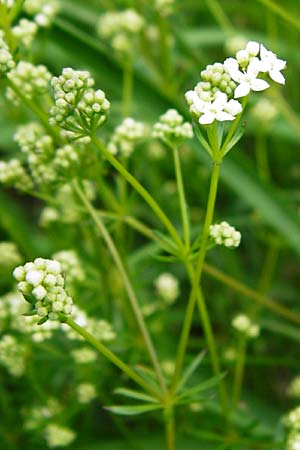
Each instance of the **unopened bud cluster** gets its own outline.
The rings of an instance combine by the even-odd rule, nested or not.
[[[70,284],[79,283],[83,281],[85,277],[84,271],[80,260],[77,254],[74,250],[64,250],[53,254],[53,259],[60,263],[67,282]]]
[[[33,185],[31,179],[24,168],[21,163],[18,159],[14,158],[6,162],[4,161],[0,161],[0,183],[1,183],[7,186],[13,187],[20,190],[26,191],[31,189]]]
[[[144,124],[136,121],[130,117],[124,119],[122,123],[115,129],[111,140],[108,145],[108,150],[113,154],[118,154],[122,157],[129,157],[132,153],[137,145],[146,135],[146,130]]]
[[[226,221],[222,221],[222,222],[218,224],[214,224],[210,226],[210,236],[213,241],[218,245],[223,245],[226,247],[231,248],[238,247],[240,243],[241,239],[241,233],[234,228],[234,227],[229,225]]]
[[[54,423],[50,423],[45,429],[45,436],[46,442],[48,447],[52,448],[57,447],[62,447],[69,446],[73,442],[76,437],[76,433],[69,428]]]
[[[233,320],[232,321],[232,326],[239,332],[245,335],[249,338],[255,338],[259,336],[260,330],[259,326],[250,319],[247,315],[243,314],[238,314],[240,315],[235,316]]]
[[[49,87],[49,82],[51,78],[51,75],[47,68],[43,65],[36,66],[28,62],[20,61],[14,69],[9,72],[8,76],[10,80],[22,93],[26,98],[30,99],[44,94],[48,91]],[[12,101],[16,103],[20,101],[17,95],[12,89],[8,87],[7,90],[7,97]]]
[[[36,23],[32,21],[27,20],[29,19],[22,18],[17,25],[12,28],[12,32],[18,43],[23,45],[28,48],[31,44],[36,34],[38,27]]]
[[[144,18],[133,9],[128,9],[120,12],[109,12],[101,16],[98,23],[97,30],[100,36],[111,39],[111,45],[116,51],[123,52],[127,52],[131,50],[133,46],[133,37],[141,31],[144,25]]]
[[[155,8],[158,12],[161,15],[165,17],[169,15],[173,12],[174,4],[174,0],[155,0]]]
[[[0,344],[0,364],[4,366],[8,371],[12,375],[18,377],[24,373],[25,369],[25,362],[26,348],[23,344],[19,343],[15,336],[8,334],[1,337]]]
[[[89,403],[97,397],[97,393],[96,389],[94,385],[90,383],[82,383],[77,386],[76,390],[77,396],[79,403],[83,404],[87,404]]]
[[[4,241],[0,242],[0,256],[1,254],[0,263],[0,268],[5,266],[8,267],[14,266],[22,261],[22,258],[16,245],[14,242],[7,242]]]
[[[34,19],[38,26],[42,27],[46,27],[50,25],[53,20],[59,9],[59,4],[57,0],[25,0],[24,7],[23,5],[24,11],[30,15],[34,16]]]
[[[60,77],[52,77],[51,84],[53,89],[55,105],[50,109],[50,124],[59,126],[63,129],[67,131],[66,137],[77,139],[85,136],[95,131],[105,120],[110,108],[110,104],[102,90],[95,90],[91,87],[95,84],[93,79],[88,71],[77,71],[70,68],[64,68]]]
[[[9,48],[5,41],[4,37],[4,33],[1,29],[0,32],[0,76],[2,72],[3,73],[7,73],[15,67],[15,63],[13,59],[12,55],[9,50]]]
[[[22,293],[24,297],[32,306],[32,314],[37,314],[44,321],[49,320],[58,320],[61,314],[67,315],[71,314],[73,302],[71,297],[68,296],[64,288],[65,281],[62,272],[62,267],[58,261],[48,259],[38,258],[33,262],[29,262],[22,266],[17,267],[13,273],[14,278],[18,281],[18,290]]]
[[[178,146],[183,140],[193,138],[193,132],[192,127],[190,123],[184,121],[183,117],[179,114],[177,110],[173,109],[168,109],[165,114],[161,115],[159,121],[154,125],[153,132],[153,137],[160,139],[168,145],[173,146]]]
[[[172,304],[176,300],[179,295],[179,284],[177,278],[176,278],[170,273],[162,273],[155,281],[155,287],[159,296],[168,304]]]

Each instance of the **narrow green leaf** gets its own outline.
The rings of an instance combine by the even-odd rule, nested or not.
[[[211,379],[207,380],[202,382],[191,388],[184,391],[178,398],[179,399],[190,397],[194,397],[197,394],[207,391],[216,386],[219,382],[224,376],[224,374],[210,378]]]
[[[158,403],[157,399],[149,395],[145,394],[142,392],[137,391],[125,388],[118,388],[114,390],[115,393],[120,395],[138,400],[141,400],[152,403]]]
[[[245,124],[242,124],[237,130],[227,145],[223,150],[223,156],[224,156],[236,145],[243,135],[245,131]]]
[[[179,384],[178,387],[177,391],[180,392],[184,387],[192,375],[197,369],[203,360],[204,357],[206,352],[204,351],[203,351],[193,359],[189,366],[186,369],[183,374]]]
[[[126,406],[121,405],[123,406],[114,405],[116,406],[105,407],[105,409],[115,414],[128,416],[137,415],[156,410],[161,409],[161,405],[152,405],[146,404],[144,405],[138,405],[134,406],[130,405]]]
[[[212,158],[212,152],[211,148],[209,144],[201,132],[200,128],[198,124],[193,123],[193,128],[196,136],[199,141],[207,152]]]

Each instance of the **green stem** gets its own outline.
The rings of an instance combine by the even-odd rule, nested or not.
[[[123,118],[130,116],[132,107],[132,101],[133,79],[133,67],[131,54],[125,62],[124,60],[123,73],[123,87],[122,108],[122,112]]]
[[[150,386],[146,383],[144,379],[135,372],[125,363],[118,357],[113,353],[103,344],[99,341],[95,339],[92,335],[83,328],[74,322],[71,318],[67,318],[65,322],[64,322],[80,335],[87,341],[103,355],[122,371],[131,379],[148,392],[153,396],[158,399],[160,398],[158,393]]]
[[[124,167],[105,147],[100,140],[94,137],[91,137],[93,143],[103,155],[110,163],[127,181],[145,201],[156,215],[162,223],[166,228],[176,244],[177,244],[179,249],[183,250],[183,244],[177,231],[171,222],[155,200],[143,186],[139,182],[132,174],[127,171]]]
[[[166,444],[166,450],[175,450],[175,429],[174,412],[173,407],[167,407],[164,412],[165,416],[165,424]]]
[[[128,297],[146,346],[163,393],[166,392],[166,388],[164,379],[156,353],[151,338],[149,334],[133,288],[128,276],[125,268],[118,251],[106,227],[100,217],[95,210],[76,181],[74,179],[73,184],[74,188],[82,202],[91,216],[103,237],[122,278]]]
[[[242,387],[245,363],[247,344],[247,336],[241,336],[239,341],[237,358],[235,370],[233,388],[232,399],[232,403],[231,407],[233,412],[234,412],[238,404],[240,397]]]
[[[216,21],[224,31],[227,35],[232,35],[235,31],[235,30],[232,24],[228,18],[225,12],[218,1],[216,0],[208,0],[206,1],[208,8],[216,20]]]
[[[256,136],[256,147],[255,145],[256,153],[256,162],[258,170],[259,175],[261,179],[267,182],[269,182],[271,177],[270,176],[270,170],[268,160],[267,148],[266,143],[266,137],[264,132],[260,131],[259,131]]]
[[[188,216],[188,208],[186,200],[183,181],[181,169],[180,159],[179,155],[178,148],[173,147],[172,149],[173,151],[174,165],[176,177],[180,206],[182,221],[183,230],[184,238],[185,243],[187,252],[189,251],[190,243],[190,230]]]
[[[172,93],[173,87],[174,77],[172,77],[173,68],[172,66],[171,51],[169,41],[169,37],[168,22],[158,11],[157,16],[157,20],[159,32],[160,44],[161,72],[163,76],[162,81],[163,79],[164,87],[167,93]]]

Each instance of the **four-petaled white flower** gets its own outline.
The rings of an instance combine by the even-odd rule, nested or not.
[[[260,71],[260,62],[258,58],[254,57],[251,60],[245,72],[240,71],[238,63],[234,58],[229,58],[225,60],[224,65],[228,71],[232,79],[238,83],[239,83],[235,90],[234,94],[235,98],[239,98],[248,95],[251,90],[256,91],[262,91],[268,88],[269,84],[264,80],[257,78]]]
[[[268,72],[272,80],[280,84],[285,84],[285,79],[281,72],[282,70],[286,68],[286,61],[279,59],[272,51],[268,51],[261,43],[260,56],[260,72]]]
[[[242,108],[238,101],[232,100],[228,101],[226,93],[218,92],[215,95],[215,100],[211,102],[204,102],[204,109],[202,110],[203,114],[199,117],[199,123],[204,125],[211,124],[214,120],[221,121],[231,121],[235,119],[234,115],[242,111]]]

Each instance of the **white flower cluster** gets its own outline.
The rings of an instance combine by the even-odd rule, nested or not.
[[[61,265],[63,272],[66,278],[66,283],[71,286],[75,283],[80,283],[85,279],[85,275],[82,264],[77,254],[74,250],[63,250],[56,253],[52,256],[54,260],[58,261]]]
[[[155,0],[155,8],[159,13],[160,15],[165,16],[165,17],[169,15],[173,12],[174,4],[174,0]]]
[[[29,19],[22,18],[12,29],[12,33],[20,45],[21,44],[25,46],[25,47],[29,47],[31,44],[36,34],[38,27],[36,23],[32,21],[27,20]]]
[[[49,82],[51,78],[51,75],[47,68],[43,65],[36,66],[28,62],[20,61],[14,69],[10,71],[7,75],[11,81],[16,87],[20,89],[24,96],[29,99],[45,94],[49,88]],[[8,87],[7,90],[7,98],[15,103],[19,103],[20,101],[18,97],[12,89]]]
[[[0,344],[0,362],[8,371],[12,375],[17,377],[22,376],[25,370],[25,366],[26,348],[23,344],[19,343],[15,337],[11,335],[7,334],[1,337]]]
[[[0,32],[0,76],[2,72],[3,73],[7,73],[15,67],[15,63],[11,54],[9,48],[4,39],[4,33],[1,29]]]
[[[143,123],[138,122],[133,119],[128,117],[124,119],[122,123],[118,126],[117,126],[107,147],[110,152],[114,155],[118,153],[122,157],[129,157],[132,153],[137,145],[146,135],[146,129]]]
[[[223,245],[229,248],[238,247],[240,243],[241,239],[241,233],[234,228],[234,227],[229,225],[226,221],[222,221],[222,222],[218,224],[214,224],[210,226],[210,236],[214,242],[218,245]]]
[[[289,412],[284,418],[284,424],[288,427],[294,430],[296,430],[300,432],[300,405]]]
[[[72,317],[74,321],[79,325],[84,328],[98,340],[108,342],[115,339],[116,335],[110,323],[104,320],[92,318],[87,315],[86,312],[74,305],[72,312]],[[69,339],[76,340],[80,340],[84,339],[77,333],[72,330],[68,325],[62,324],[63,329],[66,333]]]
[[[84,348],[79,348],[72,351],[71,353],[72,357],[77,364],[87,364],[96,361],[97,357],[97,353],[92,349],[88,347],[82,347]]]
[[[1,243],[0,241],[0,256],[1,254],[0,263],[0,268],[5,267],[11,267],[21,263],[22,259],[22,258],[18,249],[15,243],[13,242],[6,241],[2,241]]]
[[[65,130],[64,136],[71,139],[77,139],[84,138],[88,134],[95,131],[105,120],[110,108],[110,104],[102,90],[95,90],[91,87],[95,84],[93,79],[88,71],[77,71],[70,68],[64,68],[60,77],[52,77],[51,84],[53,89],[55,105],[50,109],[50,124],[59,126]]]
[[[50,423],[45,429],[45,437],[47,445],[50,448],[62,446],[68,446],[73,442],[76,437],[76,433],[72,430],[71,429],[64,426],[58,425],[60,424]]]
[[[153,132],[153,137],[160,139],[167,144],[171,146],[175,145],[177,146],[182,143],[183,140],[193,138],[193,132],[192,127],[190,123],[184,121],[183,117],[180,115],[176,109],[168,109],[165,114],[161,115],[158,122],[154,125]]]
[[[14,140],[17,142],[20,147],[22,152],[27,153],[33,151],[36,147],[36,142],[44,133],[44,129],[38,122],[32,122],[25,125],[18,127],[17,131],[14,136]]]
[[[29,409],[25,408],[23,411],[24,417],[24,428],[27,430],[32,430],[43,427],[46,421],[48,422],[53,417],[61,413],[62,409],[61,405],[58,402],[55,398],[50,397],[46,400],[45,404],[41,405],[35,405]]]
[[[294,398],[300,398],[300,374],[293,379],[288,387],[288,395]]]
[[[96,389],[94,385],[90,383],[82,383],[77,386],[76,390],[77,396],[79,403],[83,404],[87,404],[89,403],[97,397],[97,393]]]
[[[4,161],[0,161],[0,183],[9,186],[13,187],[20,190],[26,191],[32,189],[32,181],[19,160],[15,158],[6,162]]]
[[[170,273],[162,273],[155,281],[155,287],[159,296],[168,304],[172,304],[176,300],[179,295],[179,283],[177,279]]]
[[[109,12],[101,16],[98,23],[97,30],[100,36],[111,39],[111,44],[114,49],[120,52],[129,52],[132,48],[132,38],[141,31],[145,23],[143,17],[134,10],[132,9],[128,9],[120,12]]]
[[[61,147],[56,150],[54,158],[52,162],[54,170],[56,171],[58,175],[61,175],[68,178],[72,176],[75,170],[76,174],[76,169],[80,166],[81,160],[80,148],[73,145],[68,144]]]
[[[287,443],[285,450],[300,450],[300,431],[294,430],[292,430],[289,434],[288,436]]]
[[[259,336],[260,330],[259,326],[250,319],[247,315],[243,314],[239,314],[233,318],[232,323],[233,328],[234,328],[239,332],[246,335],[249,338],[255,338]]]
[[[38,26],[43,27],[48,27],[53,20],[59,9],[59,2],[56,0],[25,0],[23,8],[25,12],[35,17],[34,19]]]
[[[194,89],[189,91],[185,94],[186,100],[190,107],[191,114],[196,117],[200,124],[204,125],[208,125],[216,121],[233,121],[237,115],[242,112],[242,106],[238,101],[233,99],[246,96],[252,91],[263,91],[269,87],[269,83],[263,79],[259,78],[260,74],[268,74],[272,80],[283,85],[285,81],[281,71],[286,67],[286,62],[277,58],[273,52],[267,50],[263,45],[256,42],[250,41],[244,50],[237,51],[236,58],[227,58],[223,63],[217,63],[208,66],[205,70],[201,72],[202,81],[198,83]]]
[[[62,268],[59,262],[54,260],[40,258],[36,258],[33,262],[28,262],[23,266],[19,266],[14,270],[13,275],[18,282],[18,289],[27,301],[32,304],[33,312],[39,316],[42,322],[48,320],[59,320],[59,314],[67,315],[71,314],[73,302],[71,297],[68,296],[64,288],[65,281],[62,275]]]

